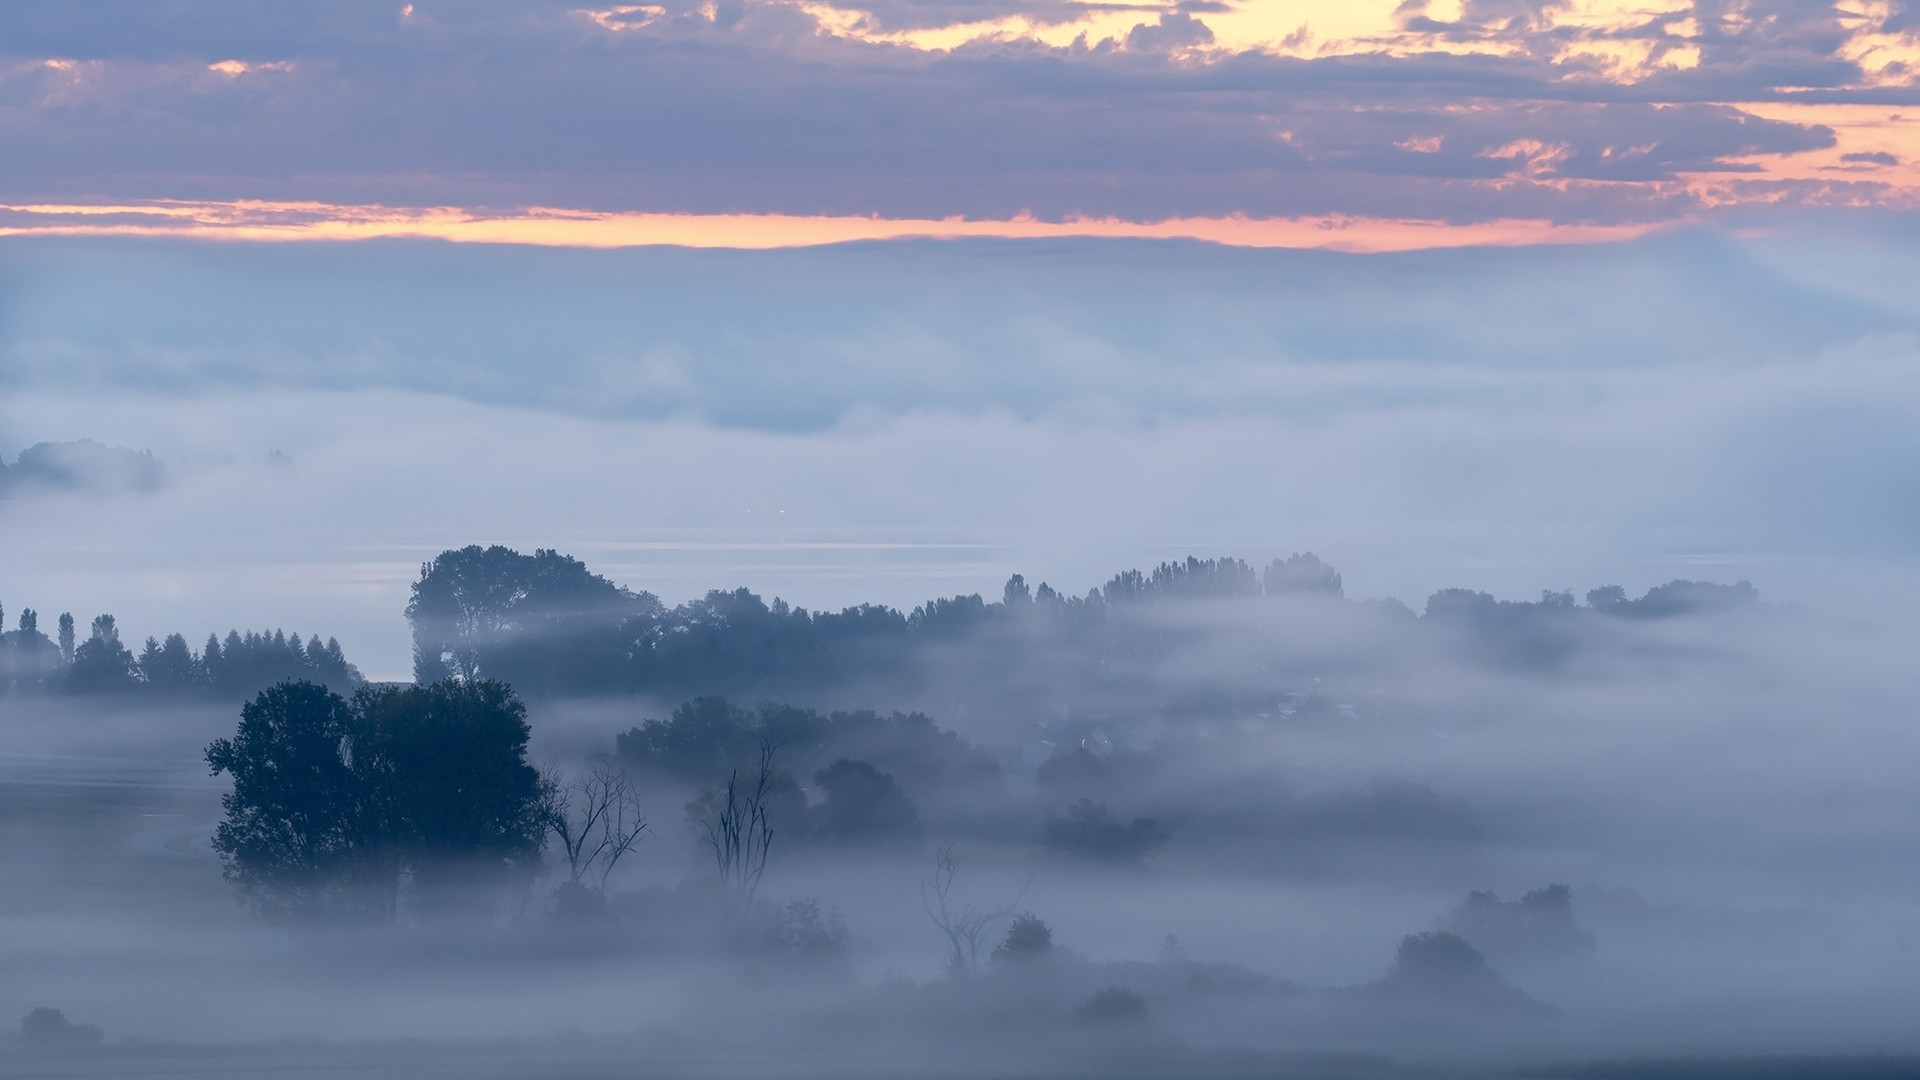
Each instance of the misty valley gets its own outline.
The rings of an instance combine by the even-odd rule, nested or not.
[[[813,612],[735,588],[671,606],[557,551],[467,546],[424,564],[410,592],[413,682],[368,681],[335,639],[277,629],[155,634],[136,644],[111,614],[50,614],[52,597],[8,598],[0,650],[0,963],[8,973],[0,1075],[707,1076],[1913,1076],[1916,942],[1911,715],[1901,666],[1911,635],[1767,600],[1751,584],[1676,580],[1633,595],[1614,585],[1517,601],[1451,588],[1411,606],[1347,597],[1338,571],[1307,553],[1255,567],[1233,558],[1171,560],[1076,594],[1014,575],[999,594]]]

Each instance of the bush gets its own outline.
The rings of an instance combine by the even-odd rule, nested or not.
[[[839,913],[831,910],[823,916],[817,901],[810,899],[792,901],[782,908],[774,923],[775,939],[780,951],[793,959],[818,964],[837,964],[845,961],[850,950],[851,936]]]
[[[27,1046],[43,1048],[71,1047],[96,1045],[103,1040],[103,1034],[97,1026],[90,1024],[72,1024],[60,1010],[39,1006],[22,1018],[20,1025],[20,1042]]]
[[[826,799],[811,811],[815,834],[820,839],[853,843],[908,839],[919,835],[918,811],[895,778],[864,761],[841,759],[815,772],[814,781],[825,793]]]
[[[1125,824],[1118,821],[1104,805],[1082,798],[1061,814],[1050,815],[1041,828],[1038,841],[1046,848],[1090,861],[1119,864],[1139,863],[1170,838],[1168,832],[1151,818],[1137,817]]]
[[[1053,946],[1050,929],[1047,924],[1029,911],[1015,916],[1010,925],[1005,939],[990,954],[990,964],[999,965],[1043,959],[1051,953]]]
[[[1075,1017],[1083,1022],[1104,1024],[1142,1021],[1147,1017],[1149,1010],[1146,1002],[1138,993],[1124,986],[1114,985],[1098,991],[1074,1010]]]

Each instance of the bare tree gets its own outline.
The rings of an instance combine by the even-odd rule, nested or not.
[[[566,854],[571,883],[604,893],[606,882],[621,858],[634,849],[649,825],[641,814],[640,796],[623,770],[610,762],[600,761],[586,775],[568,782],[551,772],[543,776],[543,810],[548,828],[557,836]]]
[[[957,973],[969,972],[978,968],[981,939],[994,924],[1012,917],[1031,882],[1030,877],[1012,901],[1000,907],[982,911],[967,903],[955,906],[953,887],[959,864],[953,842],[947,842],[937,848],[933,872],[921,882],[921,898],[923,910],[948,939],[951,951],[948,962],[949,969]]]
[[[741,913],[749,910],[765,869],[774,832],[767,809],[774,773],[775,745],[763,740],[750,784],[742,784],[738,769],[731,771],[723,794],[703,798],[695,818],[714,857],[724,886]]]

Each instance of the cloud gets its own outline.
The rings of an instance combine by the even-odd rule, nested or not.
[[[589,251],[396,243],[275,247],[47,240],[6,244],[0,446],[80,438],[151,448],[170,468],[162,492],[107,504],[49,497],[0,509],[10,556],[0,596],[44,610],[114,610],[132,638],[229,622],[334,633],[372,675],[405,672],[404,589],[424,557],[472,541],[564,548],[672,601],[738,583],[812,607],[996,589],[1015,570],[1078,594],[1118,569],[1191,553],[1265,559],[1311,549],[1344,571],[1349,595],[1420,599],[1446,585],[1517,597],[1614,581],[1637,591],[1676,577],[1755,581],[1770,598],[1818,596],[1822,578],[1904,573],[1917,540],[1914,352],[1920,309],[1900,288],[1916,260],[1911,242],[1800,239],[1791,246],[1694,234],[1610,247],[1347,256],[1167,243],[929,243],[780,251]]]
[[[1341,29],[1328,8],[1261,38],[1239,20],[1247,13],[1089,5],[963,8],[908,4],[870,9],[765,0],[706,7],[684,3],[596,8],[506,1],[444,10],[427,4],[403,21],[392,4],[345,4],[299,15],[233,2],[208,15],[123,5],[113,19],[77,21],[56,4],[22,3],[0,16],[0,133],[15,150],[0,167],[0,189],[18,200],[236,198],[479,208],[538,206],[709,213],[870,214],[908,218],[1110,215],[1138,221],[1182,216],[1344,214],[1470,220],[1517,215],[1621,223],[1690,217],[1729,201],[1824,201],[1819,188],[1702,190],[1732,170],[1760,171],[1836,144],[1817,118],[1769,119],[1742,105],[1819,89],[1831,101],[1903,101],[1917,91],[1865,72],[1868,52],[1891,65],[1907,30],[1888,20],[1849,19],[1821,5],[1716,18],[1664,14],[1621,25],[1575,7],[1471,4],[1445,25],[1424,17]],[[1531,142],[1565,151],[1516,163],[1482,151]],[[1918,187],[1899,167],[1875,179],[1877,196]],[[1442,152],[1407,153],[1398,144],[1444,136]],[[1686,66],[1658,60],[1685,47],[1700,55]]]

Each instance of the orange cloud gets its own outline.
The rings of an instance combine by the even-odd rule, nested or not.
[[[245,241],[340,241],[382,238],[427,238],[458,242],[597,248],[660,245],[705,248],[768,249],[909,238],[1055,238],[1090,237],[1200,240],[1231,246],[1383,252],[1466,246],[1604,242],[1637,238],[1658,225],[1571,225],[1519,218],[1458,224],[1427,220],[1333,215],[1295,218],[1201,217],[1139,222],[1108,218],[1078,218],[1052,222],[1023,217],[1005,220],[930,219],[764,214],[603,213],[543,208],[493,214],[448,207],[402,208],[314,203],[158,201],[118,205],[0,204],[0,235],[160,236]]]
[[[1694,174],[1687,185],[1707,205],[1734,205],[1777,201],[1786,190],[1800,191],[1804,201],[1825,205],[1920,209],[1920,108],[1880,105],[1763,102],[1738,104],[1742,111],[1766,119],[1805,125],[1823,125],[1835,132],[1833,147],[1790,154],[1766,154],[1731,160],[1754,171],[1740,174]]]

